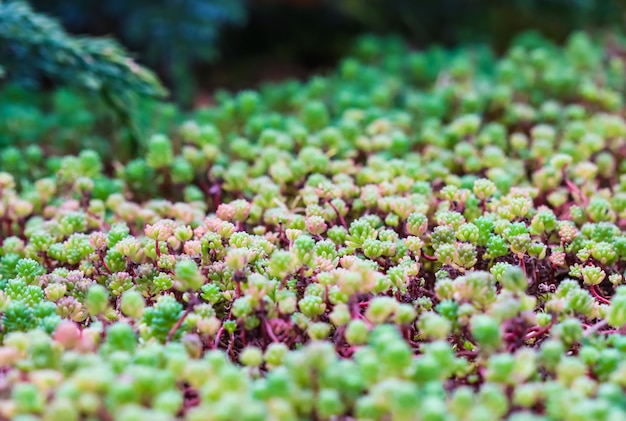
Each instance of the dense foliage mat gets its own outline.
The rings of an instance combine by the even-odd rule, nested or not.
[[[20,132],[32,134],[32,118],[7,119],[0,129],[5,145],[0,176],[1,281],[0,416],[16,420],[346,420],[623,420],[626,416],[626,288],[623,284],[626,267],[626,126],[623,103],[625,68],[621,41],[598,43],[576,33],[562,49],[534,36],[521,37],[501,59],[484,49],[412,51],[395,39],[364,38],[334,74],[305,81],[263,86],[258,92],[218,93],[216,106],[200,110],[177,129],[152,135],[145,153],[126,163],[88,148],[75,155],[53,156],[58,149],[20,144]],[[84,120],[68,118],[62,130],[43,130],[41,136],[80,143],[86,135]]]

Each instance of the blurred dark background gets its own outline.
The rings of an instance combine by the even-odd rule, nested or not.
[[[253,86],[261,81],[303,77],[311,73],[329,68],[350,48],[355,37],[362,33],[400,34],[417,47],[435,43],[452,46],[462,43],[488,43],[500,51],[521,31],[534,29],[557,41],[562,41],[572,30],[623,27],[626,10],[626,0],[256,0],[30,0],[35,9],[59,18],[68,30],[77,34],[112,35],[132,51],[140,61],[155,70],[181,103],[186,104],[205,100],[216,87],[234,89]]]

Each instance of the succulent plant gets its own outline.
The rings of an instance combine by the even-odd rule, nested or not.
[[[620,164],[626,141],[626,122],[622,116],[624,64],[614,51],[583,34],[573,34],[563,49],[547,42],[514,45],[501,57],[473,49],[413,51],[395,39],[364,39],[334,73],[305,81],[266,85],[257,92],[219,93],[216,106],[198,110],[180,126],[152,134],[144,153],[123,164],[110,155],[87,149],[73,156],[13,144],[3,156],[0,177],[0,309],[2,313],[0,359],[3,375],[0,415],[7,419],[186,419],[191,420],[266,419],[471,420],[494,419],[607,420],[626,418],[623,395],[626,346],[626,258],[625,167]],[[33,127],[23,122],[9,128],[14,136]],[[420,62],[438,63],[438,74],[426,72]]]

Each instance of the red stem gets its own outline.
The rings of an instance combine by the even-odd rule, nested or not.
[[[222,333],[223,333],[224,329],[223,325],[218,331],[214,342],[214,349],[218,349]]]
[[[525,335],[524,339],[527,340],[533,339],[543,335],[549,332],[554,324],[555,319],[553,316],[553,318],[549,325],[542,327],[536,326],[530,329],[530,330],[537,329]]]
[[[155,240],[155,248],[157,259],[160,259],[161,255],[159,244],[159,241],[157,240]]]
[[[98,256],[100,257],[100,261],[103,266],[109,274],[112,274],[112,272],[108,266],[103,255],[101,254]]]
[[[227,350],[227,354],[231,357],[232,360],[235,360],[235,357],[233,353],[234,343],[234,332],[230,334],[229,343]]]
[[[584,206],[587,206],[589,201],[587,197],[583,194],[579,187],[577,186],[572,182],[568,179],[566,172],[567,165],[566,164],[563,168],[562,172],[565,184],[570,193],[575,197],[578,196]]]
[[[594,333],[598,331],[604,327],[608,326],[608,322],[605,320],[603,320],[591,326],[587,325],[586,324],[586,329],[584,333],[584,336],[589,336]],[[603,333],[615,333],[612,331],[603,331],[605,332],[600,332]],[[616,331],[618,330],[613,330]]]
[[[601,295],[599,290],[598,285],[593,285],[590,287],[590,291],[593,297],[594,296],[600,303],[605,304],[610,304],[610,301]]]
[[[273,342],[280,342],[280,341],[273,331],[271,324],[269,321],[270,320],[265,319],[264,322],[268,335],[269,335]]]
[[[335,211],[341,224],[344,228],[348,229],[348,227],[345,220],[341,214],[338,210],[336,206],[331,202],[333,201],[328,201],[329,206]]]
[[[186,318],[189,315],[193,308],[193,306],[188,306],[190,307],[186,310],[172,327],[168,333],[166,340],[166,342],[170,342],[171,339],[178,329],[179,329]]]

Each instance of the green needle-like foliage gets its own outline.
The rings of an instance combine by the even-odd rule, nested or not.
[[[36,80],[41,76],[65,83],[77,84],[89,89],[105,91],[116,96],[124,96],[130,93],[151,96],[162,97],[167,93],[152,72],[138,65],[119,44],[109,38],[75,37],[70,35],[54,20],[46,16],[36,13],[25,3],[18,1],[0,1],[0,50],[6,76],[13,79],[27,79]]]
[[[0,78],[5,78],[30,85],[36,85],[43,80],[51,80],[57,83],[76,86],[97,92],[114,112],[121,123],[130,130],[135,146],[140,141],[131,110],[138,96],[161,98],[168,94],[153,72],[137,64],[123,47],[112,39],[89,37],[77,37],[69,35],[56,20],[33,11],[29,5],[20,1],[0,1]]]

